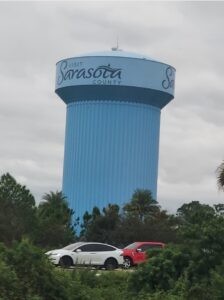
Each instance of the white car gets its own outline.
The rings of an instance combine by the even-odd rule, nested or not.
[[[122,250],[110,245],[101,243],[89,242],[78,242],[67,246],[61,249],[52,250],[45,253],[49,256],[49,258],[55,265],[59,265],[65,267],[69,267],[73,265],[85,265],[98,266],[103,267],[107,269],[114,269],[118,267],[123,265],[124,261],[122,256],[123,252]]]

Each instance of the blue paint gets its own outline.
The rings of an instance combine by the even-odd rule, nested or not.
[[[175,69],[165,64],[140,56],[127,57],[129,54],[119,55],[113,51],[108,54],[92,55],[63,60],[57,63],[56,92],[67,105],[66,129],[63,178],[63,191],[68,200],[71,207],[75,210],[76,216],[82,217],[86,210],[91,211],[94,206],[102,208],[111,203],[116,203],[120,206],[129,201],[135,189],[139,188],[151,190],[155,200],[157,195],[158,160],[159,144],[160,111],[174,97],[174,85]]]
[[[75,99],[78,99],[78,101],[88,101],[93,99],[102,100],[104,101],[109,95],[110,101],[118,101],[129,102],[148,104],[157,107],[161,109],[170,102],[173,97],[172,95],[163,91],[159,91],[151,89],[135,87],[117,86],[116,87],[112,86],[104,85],[100,86],[94,85],[85,85],[87,86],[66,87],[57,89],[56,92],[63,100],[67,104],[72,103],[70,102],[75,102]]]

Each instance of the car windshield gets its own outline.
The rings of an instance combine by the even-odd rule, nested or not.
[[[137,243],[133,243],[129,245],[124,248],[125,249],[133,249],[139,244]]]
[[[79,242],[72,244],[65,246],[67,247],[61,248],[67,250],[71,250],[71,251],[75,249],[83,244],[82,242]]]

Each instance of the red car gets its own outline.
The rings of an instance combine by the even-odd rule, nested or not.
[[[127,246],[123,249],[124,263],[124,268],[128,268],[137,264],[145,262],[147,258],[146,255],[146,250],[152,249],[159,248],[161,249],[165,247],[165,244],[160,242],[135,242]]]

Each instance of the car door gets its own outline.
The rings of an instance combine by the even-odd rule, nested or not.
[[[90,265],[94,264],[94,248],[92,244],[86,244],[84,245],[83,245],[74,250],[75,255],[75,259],[77,259],[73,262],[78,265]]]
[[[135,263],[141,263],[145,261],[144,245],[145,244],[139,244],[135,249],[134,254],[133,252],[134,258]]]
[[[100,263],[101,256],[100,253],[101,248],[100,250],[99,244],[94,243],[91,243],[83,245],[76,249],[77,259],[77,260],[76,264],[83,265],[99,265]]]
[[[98,265],[104,265],[105,262],[107,258],[116,256],[115,253],[116,248],[115,248],[112,246],[104,244],[96,244],[94,245],[95,253],[95,264]]]
[[[152,249],[161,249],[162,247],[161,245],[157,244],[142,244],[141,247],[142,252],[143,256],[142,259],[143,259],[142,263],[143,262],[147,260],[147,255],[146,251]]]

